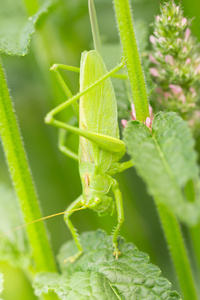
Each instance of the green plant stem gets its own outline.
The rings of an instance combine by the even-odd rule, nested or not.
[[[196,258],[198,263],[199,271],[200,269],[200,224],[195,225],[197,226],[191,227],[190,226],[189,230],[191,238],[194,251],[196,255]],[[188,201],[194,203],[196,199],[195,188],[194,182],[191,180],[186,184],[185,189],[185,194],[186,196]]]
[[[136,115],[138,121],[145,121],[148,116],[149,116],[148,99],[146,85],[139,54],[136,41],[131,13],[130,4],[128,0],[114,0],[114,4],[118,27],[122,46],[125,59],[132,92],[134,104],[135,105]]]
[[[97,50],[100,54],[101,52],[101,46],[99,30],[98,25],[96,14],[95,8],[93,0],[89,0],[88,3],[90,19],[91,26],[92,30],[94,46],[95,50]]]
[[[195,226],[190,228],[190,234],[191,238],[194,251],[196,255],[197,263],[198,261],[198,267],[200,271],[200,224],[198,224]]]
[[[191,270],[190,265],[182,236],[181,230],[177,220],[173,213],[172,213],[162,204],[157,204],[157,206],[161,221],[162,226],[165,234],[171,256],[174,264],[178,279],[183,296],[184,300],[192,300],[190,299],[197,300],[198,298],[196,292],[193,278]]]
[[[131,86],[136,113],[137,120],[144,122],[149,115],[148,103],[148,99],[145,81],[140,59],[135,37],[131,12],[130,4],[128,0],[114,0],[114,4],[118,27],[124,55],[127,67],[128,74]],[[159,214],[168,245],[173,261],[183,295],[185,300],[197,299],[197,297],[193,279],[190,266],[182,236],[180,228],[176,218],[164,205],[157,204]]]
[[[29,168],[25,152],[20,134],[11,100],[7,86],[4,73],[1,62],[0,63],[0,121],[0,133],[3,146],[13,184],[19,201],[25,222],[28,223],[34,220],[41,218],[41,214]],[[49,242],[48,240],[43,222],[39,222],[27,226],[27,232],[31,248],[32,248],[32,253],[34,264],[33,269],[34,267],[35,272],[44,271],[56,271],[55,263]]]

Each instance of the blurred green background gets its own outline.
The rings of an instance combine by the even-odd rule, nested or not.
[[[29,54],[24,57],[13,57],[2,54],[2,58],[7,77],[8,85],[10,89],[33,176],[44,216],[65,210],[68,205],[81,194],[81,187],[77,163],[60,153],[57,146],[57,129],[44,124],[44,116],[53,107],[65,100],[64,94],[49,72],[49,67],[54,63],[63,63],[79,67],[81,51],[92,49],[92,38],[88,13],[87,0],[60,0],[57,5],[52,8],[50,14],[43,16],[37,25],[37,32],[33,34]],[[153,200],[148,195],[144,184],[137,175],[133,168],[116,177],[119,181],[124,200],[125,220],[121,233],[128,242],[132,242],[142,251],[148,253],[152,262],[161,268],[163,276],[169,279],[173,284],[173,289],[178,289],[174,275],[173,270]],[[0,268],[6,278],[4,296],[4,300],[35,299],[31,288],[23,273],[10,267],[5,263],[1,263]],[[103,43],[119,43],[118,35],[115,23],[115,18],[111,0],[96,0],[95,3],[101,36]],[[85,211],[74,213],[72,220],[80,232],[101,228],[110,233],[116,222],[116,216],[99,218],[97,214],[91,211]],[[140,21],[145,24],[149,35],[152,29],[149,25],[153,22],[155,15],[159,13],[159,2],[155,0],[132,0],[134,22]],[[61,216],[47,220],[47,225],[51,238],[51,242],[56,256],[61,244],[72,238]],[[192,32],[200,39],[200,17],[199,0],[182,0],[186,17],[195,18],[192,23]],[[2,148],[0,148],[0,182],[12,187],[3,153]],[[78,90],[78,76],[67,72],[63,72],[66,81],[75,94]],[[78,138],[69,134],[68,143],[72,149],[77,149]],[[70,118],[72,111],[68,110],[66,117]],[[183,227],[186,237],[187,242],[187,232]],[[23,284],[24,289],[20,289]]]

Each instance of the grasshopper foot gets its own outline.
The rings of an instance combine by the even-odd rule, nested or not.
[[[71,263],[75,262],[78,258],[82,255],[83,251],[78,251],[80,252],[76,252],[78,253],[73,256],[71,256],[64,260],[64,263],[70,262]]]
[[[118,260],[119,255],[121,255],[121,252],[119,251],[117,246],[114,247],[115,251],[113,252],[113,256],[114,255],[116,260]]]

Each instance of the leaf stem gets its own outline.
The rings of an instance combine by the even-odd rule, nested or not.
[[[146,85],[139,54],[136,41],[131,13],[131,9],[130,5],[129,0],[114,0],[114,4],[117,22],[120,37],[127,68],[129,78],[132,92],[134,105],[135,105],[136,115],[138,121],[145,121],[148,116],[149,116],[148,99]]]
[[[0,87],[1,85],[0,94],[0,133],[3,146],[12,181],[17,195],[25,222],[27,223],[42,217],[41,216],[40,210],[39,206],[27,159],[23,145],[11,100],[7,86],[5,77],[1,62],[0,60]],[[56,271],[56,267],[50,245],[48,240],[43,222],[39,222],[27,227],[27,232],[32,251],[32,255],[34,263],[34,272],[47,271],[51,272]]]
[[[98,25],[97,19],[96,12],[93,0],[89,0],[88,2],[89,12],[91,27],[92,29],[93,39],[95,50],[97,50],[100,54],[101,52],[101,46],[99,30]]]
[[[190,265],[182,236],[181,230],[177,220],[173,213],[170,212],[165,205],[157,203],[157,206],[161,221],[171,255],[175,268],[178,278],[179,282],[182,292],[184,300],[192,300],[190,299],[197,300],[198,298],[196,292],[193,278],[191,270]]]

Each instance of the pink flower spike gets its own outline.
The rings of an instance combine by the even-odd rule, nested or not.
[[[186,53],[187,51],[187,47],[185,47],[187,46],[183,47],[183,52]]]
[[[151,35],[150,38],[150,42],[155,45],[157,40],[155,36]]]
[[[200,65],[198,65],[195,71],[195,75],[200,74]]]
[[[186,25],[187,21],[188,20],[184,17],[181,22],[182,27],[183,26]]]
[[[189,107],[195,108],[196,104],[194,103],[189,103],[188,106]]]
[[[157,15],[156,18],[157,21],[160,21],[161,19],[159,15]]]
[[[166,39],[164,37],[160,37],[159,40],[160,44],[162,42],[166,42]]]
[[[132,120],[136,120],[136,113],[134,103],[132,103],[131,106],[131,112]]]
[[[150,54],[149,57],[149,59],[152,63],[157,64],[158,64],[157,60],[155,59],[153,55]]]
[[[180,86],[171,84],[169,86],[170,90],[171,89],[175,96],[181,93],[182,92],[182,88]]]
[[[185,104],[186,100],[186,96],[183,94],[181,94],[178,99],[181,101],[182,101],[183,104]]]
[[[186,65],[187,65],[191,63],[191,59],[189,58],[187,58],[185,64]]]
[[[159,77],[159,73],[157,69],[153,68],[150,68],[150,73],[155,77]]]
[[[159,51],[155,53],[157,54],[156,55],[162,58],[163,56],[161,52]]]
[[[123,120],[122,118],[121,123],[124,128],[127,126],[128,121],[124,119]]]
[[[150,119],[153,115],[153,107],[152,109],[151,105],[149,105],[149,109]]]
[[[145,123],[146,126],[150,129],[151,129],[151,121],[150,117],[147,117]]]
[[[168,21],[172,20],[171,19],[170,15],[168,18]]]
[[[164,93],[163,92],[163,90],[161,88],[157,87],[156,88],[156,92],[160,94]]]
[[[196,111],[196,117],[199,118],[200,118],[200,111]]]
[[[181,43],[182,40],[179,38],[177,38],[177,46],[180,42]]]
[[[167,99],[172,98],[172,95],[170,93],[166,92],[165,91],[164,96],[165,100],[169,100]]]
[[[173,66],[174,64],[174,60],[172,56],[170,55],[166,55],[165,58],[165,62]]]
[[[185,42],[187,42],[190,36],[191,32],[189,28],[187,28],[185,32]]]
[[[195,97],[197,94],[194,88],[190,87],[189,89],[192,94],[192,97]]]
[[[174,71],[176,74],[179,74],[179,69],[177,68],[175,68]]]

